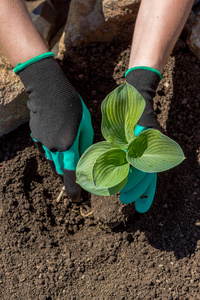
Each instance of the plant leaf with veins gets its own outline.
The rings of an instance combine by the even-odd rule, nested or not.
[[[114,148],[106,151],[97,158],[94,164],[93,169],[93,173],[94,183],[95,187],[100,188],[110,188],[116,185],[121,183],[128,175],[129,171],[129,164],[126,159],[126,152],[122,149],[118,149]]]
[[[102,103],[101,110],[102,108],[102,124],[101,128],[104,138],[111,143],[114,147],[126,149],[130,141],[135,137],[134,131],[137,123],[143,112],[145,105],[145,101],[142,96],[138,93],[136,89],[129,84],[125,82],[109,94]]]
[[[107,141],[97,143],[88,148],[81,157],[77,165],[76,172],[77,183],[90,193],[96,194],[102,196],[107,196],[120,192],[126,184],[129,171],[129,163],[138,170],[149,173],[155,173],[167,170],[181,163],[185,158],[181,147],[174,141],[157,130],[153,129],[149,129],[142,131],[137,138],[134,133],[135,127],[145,107],[145,101],[141,95],[128,83],[124,83],[106,97],[102,104],[102,124],[101,129],[104,137]]]
[[[100,189],[96,188],[94,184],[93,173],[92,174],[94,164],[99,156],[103,154],[106,151],[113,149],[112,145],[108,142],[105,141],[94,144],[88,148],[80,158],[76,168],[76,182],[81,186],[87,191],[94,194],[102,196],[107,196],[115,194],[121,190],[125,185],[127,181],[127,178],[126,178],[118,184],[116,184],[111,188],[104,188]]]
[[[173,140],[163,134],[159,131],[154,129],[147,129],[140,133],[139,136],[130,143],[127,150],[127,155],[126,157],[128,162],[134,167],[142,171],[149,173],[160,172],[165,171],[174,167],[181,163],[185,158],[184,154],[180,146]]]

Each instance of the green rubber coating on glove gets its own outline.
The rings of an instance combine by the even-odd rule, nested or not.
[[[144,213],[148,211],[152,204],[154,197],[156,189],[157,178],[157,174],[155,173],[149,173],[143,172],[133,167],[131,167],[128,175],[128,179],[126,184],[125,186],[121,191],[120,197],[120,201],[124,204],[129,204],[135,202],[135,207],[136,211],[140,213]],[[135,130],[135,135],[137,136],[144,130],[149,128],[142,126],[141,126],[137,124]]]
[[[136,187],[142,179],[143,180],[146,174],[146,173],[135,168],[131,166],[129,172],[127,182],[123,189],[122,188],[121,193],[125,193]]]
[[[132,203],[136,201],[141,197],[146,194],[146,191],[154,177],[154,174],[156,173],[146,173],[145,177],[135,186],[130,190],[128,192],[122,193],[121,193],[120,197],[120,201],[124,204],[128,204]]]
[[[152,180],[150,184],[143,195],[139,199],[135,201],[135,207],[136,211],[140,213],[144,213],[148,211],[150,208],[152,204],[154,197],[156,189],[157,178],[157,174],[155,173],[154,172]]]

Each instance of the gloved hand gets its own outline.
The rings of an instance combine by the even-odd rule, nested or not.
[[[49,162],[53,170],[60,175],[64,183],[66,191],[69,197],[76,201],[80,201],[81,192],[81,188],[75,181],[75,169],[80,156],[93,142],[93,138],[94,134],[91,122],[91,116],[83,101],[67,79],[58,63],[53,57],[52,51],[38,56],[22,64],[18,64],[14,72],[19,75],[29,95],[29,99],[27,105],[30,110],[30,121],[31,135],[39,151]]]
[[[155,96],[157,87],[161,78],[162,78],[160,72],[154,69],[146,67],[136,67],[128,70],[125,75],[126,81],[130,84],[142,95],[146,102],[146,105],[143,113],[135,129],[135,135],[137,136],[144,130],[149,128],[160,129],[160,127],[153,109],[153,99]],[[157,175],[156,173],[146,173],[131,167],[129,173],[127,182],[125,186],[121,191],[120,197],[120,201],[124,204],[135,202],[135,208],[137,212],[143,213],[147,212],[151,206],[153,201],[156,189]]]

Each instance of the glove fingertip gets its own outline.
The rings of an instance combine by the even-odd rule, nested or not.
[[[71,198],[73,202],[81,202],[82,200],[81,194],[82,190],[79,184],[76,183],[76,175],[74,170],[72,170],[64,169],[63,175],[64,179],[64,183],[66,192],[69,197],[70,198]]]
[[[137,200],[135,202],[135,208],[137,212],[142,213],[146,213],[150,208],[153,202],[155,194],[156,188],[157,179],[157,175],[155,172],[155,175],[152,180],[150,184],[143,195]]]

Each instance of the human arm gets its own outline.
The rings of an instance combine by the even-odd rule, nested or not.
[[[155,69],[162,73],[171,52],[186,22],[194,2],[193,0],[150,0],[142,0],[140,6],[134,30],[129,64],[128,68],[139,66],[147,66]]]
[[[34,141],[41,154],[45,156],[56,173],[60,175],[64,182],[67,194],[75,201],[80,201],[80,187],[75,182],[75,169],[80,156],[92,143],[93,139],[93,132],[90,114],[82,100],[65,76],[59,64],[53,57],[53,53],[48,52],[48,49],[33,24],[23,1],[17,0],[0,0],[0,47],[10,62],[15,67],[14,72],[19,75],[29,95],[29,99],[27,104],[30,111],[30,122],[31,134]]]
[[[0,48],[6,56],[11,64],[15,67],[19,63],[23,63],[30,59],[43,53],[48,52],[48,49],[34,25],[29,14],[24,1],[22,0],[1,0],[0,3]]]
[[[126,81],[136,88],[146,101],[146,106],[142,116],[140,119],[136,128],[136,135],[149,127],[159,129],[158,121],[153,109],[153,99],[156,94],[157,87],[161,78],[161,75],[171,52],[181,32],[194,2],[190,0],[154,0],[150,1],[146,0],[142,0],[137,18],[134,32],[128,69],[126,73]],[[127,184],[121,192],[120,199],[125,205],[134,201],[136,210],[142,213],[146,212],[152,204],[156,188],[156,182],[157,174],[145,173],[131,169],[128,178]]]

